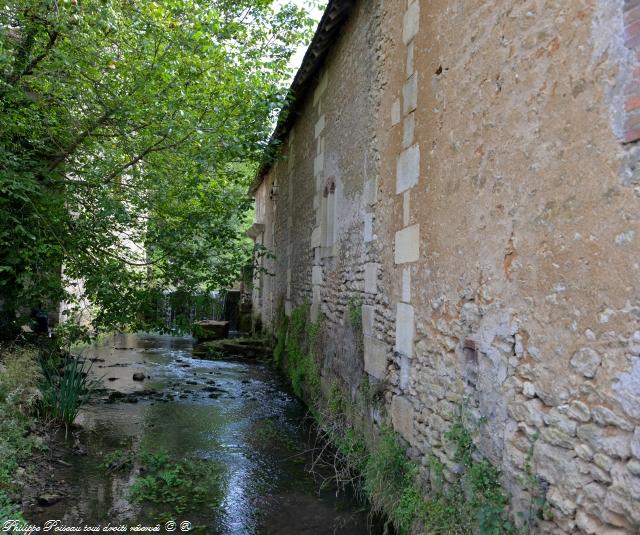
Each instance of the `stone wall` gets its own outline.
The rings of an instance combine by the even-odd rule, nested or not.
[[[501,467],[514,512],[528,510],[532,491],[544,494],[548,510],[536,529],[540,532],[626,533],[640,526],[640,292],[638,284],[639,153],[633,134],[637,100],[639,3],[635,0],[526,1],[358,1],[308,95],[301,96],[299,115],[284,144],[282,159],[275,163],[256,192],[257,200],[264,199],[262,243],[275,252],[271,275],[262,275],[260,294],[253,297],[267,324],[272,324],[279,303],[288,312],[305,302],[325,318],[323,376],[337,375],[354,391],[365,375],[385,388],[387,418],[411,447],[428,478],[428,458],[434,454],[447,468],[446,477],[457,470],[444,436],[459,406],[464,406],[478,423],[477,445],[484,456]],[[362,332],[352,326],[350,310],[361,306]],[[538,477],[538,489],[522,484],[533,471]]]

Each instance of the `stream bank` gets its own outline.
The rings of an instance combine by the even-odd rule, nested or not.
[[[57,443],[66,445],[49,452],[52,485],[47,490],[48,500],[39,496],[26,503],[25,518],[34,525],[43,525],[47,520],[58,519],[66,525],[163,525],[166,521],[189,522],[193,530],[209,534],[322,534],[363,535],[370,532],[367,512],[346,495],[336,496],[332,490],[321,491],[307,469],[310,458],[304,406],[293,396],[283,379],[264,361],[226,354],[223,359],[205,360],[194,358],[191,338],[121,334],[105,340],[102,345],[85,350],[84,355],[94,362],[90,373],[101,380],[105,389],[98,398],[83,408],[67,440],[59,436]]]

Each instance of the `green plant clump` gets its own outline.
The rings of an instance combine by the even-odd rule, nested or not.
[[[52,358],[44,357],[40,359],[43,379],[40,384],[42,396],[39,406],[40,413],[43,417],[64,424],[66,428],[73,423],[81,407],[89,398],[98,383],[97,381],[89,377],[89,372],[91,368],[91,363],[85,359],[78,357],[68,356],[60,367]]]
[[[371,450],[364,467],[363,474],[364,478],[363,485],[365,493],[371,503],[373,511],[387,515],[388,523],[392,524],[398,533],[409,533],[416,514],[423,502],[416,484],[417,467],[407,457],[404,450],[401,446],[395,433],[391,428],[385,427],[381,432],[376,444]]]
[[[221,487],[222,479],[221,466],[211,461],[196,459],[190,459],[177,462],[169,457],[166,452],[141,452],[140,461],[144,467],[146,475],[138,478],[131,487],[131,498],[134,503],[150,503],[166,507],[169,512],[180,514],[202,508],[202,506],[208,505],[214,508],[220,503],[222,495]]]
[[[113,473],[128,470],[132,468],[134,461],[134,455],[131,449],[118,449],[105,455],[100,466],[106,473]]]
[[[422,493],[417,478],[417,466],[407,459],[397,440],[391,435],[383,435],[378,448],[373,454],[368,469],[371,475],[365,478],[366,484],[371,485],[369,481],[377,482],[378,486],[368,487],[375,508],[387,514],[391,523],[399,533],[410,533],[415,522],[419,522],[427,533],[440,534],[513,534],[515,529],[508,516],[508,500],[502,491],[499,470],[486,460],[475,461],[473,457],[474,449],[472,435],[460,417],[444,436],[456,446],[454,460],[461,465],[461,471],[447,487],[441,486],[444,467],[435,456],[431,456],[431,488]]]

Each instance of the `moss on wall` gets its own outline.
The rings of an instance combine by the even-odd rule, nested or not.
[[[362,423],[373,408],[380,409],[380,398],[366,379],[361,382],[361,388],[352,396],[334,379],[321,379],[318,350],[323,321],[311,322],[308,303],[293,310],[289,318],[280,310],[276,324],[274,361],[288,376],[295,394],[307,404],[315,419],[322,448],[313,466],[332,465],[331,483],[339,488],[353,485],[357,494],[369,503],[373,513],[385,517],[387,527],[392,527],[398,534],[423,533],[471,534],[476,533],[515,533],[515,528],[508,515],[509,502],[500,484],[500,471],[490,463],[477,455],[470,426],[461,407],[459,416],[445,436],[455,449],[454,458],[458,468],[455,480],[445,483],[442,477],[443,467],[435,456],[431,456],[429,484],[421,479],[419,465],[408,458],[405,443],[389,425],[365,427]]]
[[[276,328],[276,342],[274,350],[274,360],[277,366],[282,368],[286,372],[296,396],[309,402],[310,406],[315,405],[320,398],[320,377],[316,357],[316,350],[319,328],[319,324],[311,321],[309,312],[310,306],[306,304],[293,310],[290,319],[280,310],[277,315]]]

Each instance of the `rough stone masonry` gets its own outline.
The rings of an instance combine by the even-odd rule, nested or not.
[[[322,343],[322,375],[339,377],[353,392],[365,377],[384,391],[386,413],[370,415],[391,422],[426,468],[432,454],[450,470],[456,469],[443,437],[461,403],[483,422],[477,444],[483,455],[501,468],[514,513],[527,509],[532,496],[522,481],[531,469],[541,483],[550,512],[537,526],[540,533],[620,534],[638,532],[640,519],[640,0],[365,0],[331,1],[292,88],[292,105],[273,135],[281,144],[280,157],[262,169],[252,190],[256,200],[256,221],[250,234],[275,255],[259,257],[264,269],[256,274],[253,306],[266,328],[272,328],[279,305],[288,313],[305,302],[329,325]],[[361,307],[362,331],[351,328],[350,308]]]

